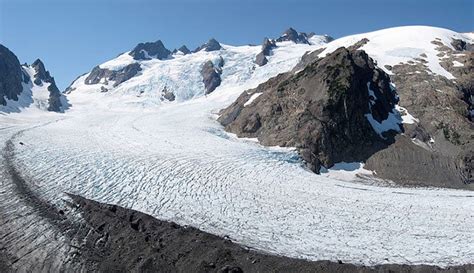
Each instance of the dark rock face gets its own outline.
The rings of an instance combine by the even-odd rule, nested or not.
[[[256,64],[260,66],[263,66],[268,63],[268,59],[266,57],[263,53],[264,52],[259,52],[261,53],[257,54],[255,61]]]
[[[203,66],[201,70],[201,74],[203,78],[203,82],[205,86],[205,94],[208,94],[212,92],[221,84],[221,80],[220,76],[222,72],[222,68],[224,64],[224,60],[221,57],[217,65],[214,65],[212,61],[207,61]]]
[[[308,35],[305,33],[300,33],[295,30],[296,29],[290,28],[283,33],[283,35],[276,39],[277,42],[290,41],[297,43],[308,44],[310,44],[308,40]]]
[[[49,93],[48,105],[49,104],[47,111],[62,112],[68,105],[64,100],[62,103],[61,98],[64,97],[56,85],[54,78],[50,74],[45,68],[44,63],[38,58],[32,65],[35,71],[34,79],[33,81],[35,85],[41,85],[44,83],[49,83],[48,89]]]
[[[196,48],[194,52],[197,52],[203,50],[210,52],[211,51],[216,51],[222,49],[222,47],[218,41],[213,38],[211,38],[208,42],[197,48]]]
[[[269,60],[265,57],[271,55],[271,51],[276,47],[275,41],[265,38],[263,43],[262,46],[262,50],[256,57],[255,63],[260,66],[261,66],[265,65],[268,61]]]
[[[155,58],[161,60],[168,58],[171,53],[168,49],[167,50],[161,41],[162,40],[159,40],[155,42],[139,43],[129,54],[136,60],[149,60],[153,58]]]
[[[135,76],[142,70],[139,63],[132,63],[121,69],[116,71],[107,69],[103,69],[98,66],[94,67],[87,78],[85,80],[85,84],[91,85],[92,84],[96,84],[100,83],[102,79],[105,79],[105,82],[111,81],[115,81],[114,86],[115,87],[124,82]]]
[[[169,90],[168,89],[165,85],[165,88],[162,90],[163,98],[169,101],[173,101],[175,100],[175,96],[173,92]]]
[[[23,88],[21,83],[25,81],[25,77],[20,64],[16,56],[7,48],[0,44],[0,105],[6,105],[6,99],[11,100],[18,100],[18,96],[22,92]]]
[[[313,62],[296,75],[292,73],[281,74],[256,88],[243,93],[234,104],[222,111],[219,120],[227,130],[242,137],[257,137],[263,145],[297,147],[302,157],[313,171],[319,172],[321,166],[330,167],[335,163],[343,161],[349,162],[366,160],[370,155],[385,147],[393,141],[394,131],[384,133],[385,140],[376,133],[365,116],[370,112],[378,122],[385,120],[392,111],[397,100],[396,95],[390,87],[390,78],[381,70],[377,68],[364,51],[350,51],[342,47],[326,57]],[[262,93],[250,105],[244,106],[252,95]],[[369,87],[375,96],[369,95]]]
[[[184,45],[182,46],[177,50],[183,53],[185,55],[189,54],[192,52]]]
[[[470,51],[474,51],[474,45],[472,44],[467,43],[464,41],[460,39],[453,39],[451,43],[451,44],[457,52],[458,51],[465,51],[463,50]]]

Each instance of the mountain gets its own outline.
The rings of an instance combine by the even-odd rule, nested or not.
[[[472,49],[472,35],[431,27],[400,27],[346,37],[331,42],[322,48],[304,55],[297,70],[263,84],[256,89],[244,92],[236,102],[224,111],[220,119],[227,129],[243,137],[257,137],[263,144],[298,147],[302,156],[317,173],[321,167],[330,168],[337,162],[358,161],[368,162],[365,167],[375,172],[379,178],[395,181],[403,184],[460,187],[467,187],[474,182],[473,172],[474,166],[474,125],[472,121],[474,85],[474,53]],[[375,84],[355,72],[360,68],[348,66],[334,59],[333,52],[341,54],[341,47],[347,47],[352,52],[359,49],[367,53],[380,69],[375,75],[387,74],[397,94],[397,106],[393,111],[403,124],[402,133],[395,137],[394,143],[375,152],[373,142],[364,143],[359,140],[370,138],[371,134],[364,129],[370,124],[376,132],[387,123],[396,124],[398,118],[387,119],[387,109],[375,119],[371,107],[381,101],[377,89],[387,84]],[[355,89],[366,96],[362,102],[370,107],[355,107],[362,100],[354,98],[351,91]],[[343,97],[331,98],[334,84]],[[346,58],[359,64],[363,63],[351,54]],[[354,138],[352,127],[362,131],[360,136]],[[327,136],[339,132],[342,136]],[[367,98],[367,92],[371,95],[374,99]],[[386,139],[381,134],[379,140]],[[349,78],[340,78],[342,74]],[[367,119],[359,119],[365,115]]]
[[[118,100],[120,104],[133,105],[140,105],[144,107],[154,106],[170,102],[177,103],[200,97],[230,86],[235,86],[241,88],[246,85],[250,87],[280,73],[290,70],[304,53],[318,48],[325,43],[325,36],[314,35],[310,39],[311,43],[295,43],[290,41],[276,42],[266,53],[266,63],[265,67],[256,66],[255,59],[261,50],[261,46],[233,46],[221,44],[216,40],[212,39],[192,52],[184,46],[165,58],[135,58],[138,47],[143,52],[143,46],[137,46],[129,52],[125,52],[116,58],[95,67],[88,73],[77,78],[67,89],[68,97],[75,100],[94,102],[100,101],[113,101]],[[158,45],[161,49],[161,41]]]
[[[0,112],[19,112],[24,109],[33,107],[35,109],[57,112],[62,112],[69,107],[67,100],[57,87],[54,79],[46,69],[42,61],[38,59],[31,65],[21,65],[15,55],[6,47],[0,45]]]
[[[393,142],[393,135],[402,129],[400,116],[395,108],[398,98],[391,86],[389,76],[376,66],[364,51],[354,50],[350,51],[342,47],[323,58],[318,59],[296,74],[289,72],[278,76],[260,85],[255,89],[246,91],[229,107],[222,112],[219,121],[231,132],[241,137],[258,138],[263,145],[276,146],[297,147],[302,157],[313,171],[319,173],[322,166],[332,166],[338,162],[364,161],[377,151],[385,148]]]
[[[263,51],[261,45],[232,46],[221,43],[218,50],[171,54],[162,59],[148,54],[150,58],[136,60],[130,53],[134,48],[78,77],[67,91],[67,98],[72,105],[63,116],[43,111],[24,116],[34,106],[14,115],[0,114],[0,180],[2,184],[0,208],[0,238],[5,238],[0,255],[0,269],[4,260],[17,271],[45,270],[88,271],[115,268],[119,270],[152,270],[169,265],[170,271],[193,267],[186,263],[199,264],[203,270],[230,272],[234,266],[261,265],[265,262],[253,254],[253,250],[289,257],[322,262],[318,265],[338,264],[341,270],[356,271],[362,267],[341,267],[347,264],[375,266],[366,270],[446,271],[469,270],[474,259],[472,228],[472,136],[472,35],[431,27],[401,27],[347,37],[328,42],[322,37],[308,35],[310,44],[269,39],[270,48],[263,66],[256,64],[257,55]],[[39,63],[14,70],[12,79],[46,79]],[[230,242],[244,245],[243,255],[235,256],[225,248],[212,247]],[[226,240],[210,240],[190,227],[220,236]],[[152,221],[142,214],[126,209],[135,209],[162,220],[176,223]],[[174,240],[184,234],[192,237],[191,251],[185,240]],[[113,205],[103,205],[72,197],[76,195]],[[424,264],[443,267],[442,269],[420,266]],[[299,270],[285,266],[286,271]]]

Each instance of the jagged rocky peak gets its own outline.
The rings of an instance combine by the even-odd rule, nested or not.
[[[37,85],[40,85],[42,81],[46,82],[50,82],[54,81],[49,72],[50,71],[47,71],[43,62],[39,59],[36,59],[31,66],[35,71],[34,79],[34,83]]]
[[[220,55],[219,59],[215,65],[211,60],[209,60],[203,64],[203,66],[201,70],[201,74],[203,78],[203,82],[205,87],[205,94],[208,94],[214,91],[221,83],[221,79],[220,75],[222,74],[222,68],[224,65],[224,59]]]
[[[178,51],[183,53],[185,55],[189,54],[192,52],[185,46],[187,45],[185,45],[181,46],[179,49],[178,47]]]
[[[222,49],[222,47],[218,41],[216,39],[212,38],[208,41],[208,42],[204,44],[197,48],[196,48],[195,52],[197,52],[203,50],[210,52],[211,51],[216,51]]]
[[[155,42],[150,42],[142,43],[138,44],[129,54],[130,55],[136,60],[149,60],[155,58],[161,60],[168,58],[171,53],[171,51],[167,49],[164,45],[161,40],[159,40]]]
[[[327,56],[310,63],[300,72],[296,74],[291,72],[279,75],[251,90],[245,92],[230,106],[222,111],[219,120],[226,130],[236,134],[240,137],[257,137],[262,144],[272,146],[297,147],[301,156],[313,171],[318,172],[322,166],[329,167],[338,162],[361,162],[393,141],[393,135],[402,130],[397,113],[394,107],[398,99],[390,84],[389,76],[377,67],[364,51],[340,48]]]
[[[31,66],[35,71],[34,77],[34,81],[33,81],[35,85],[41,85],[44,83],[49,83],[47,89],[49,93],[48,106],[47,111],[61,112],[69,106],[65,99],[63,99],[63,95],[60,91],[55,82],[54,77],[51,76],[49,71],[47,71],[43,62],[39,59],[36,59]]]
[[[307,34],[303,32],[298,32],[294,29],[290,27],[290,28],[285,31],[280,37],[276,39],[277,42],[290,41],[297,43],[308,44],[310,44],[309,40],[308,42],[308,38],[309,38]]]
[[[22,92],[23,88],[21,83],[25,81],[24,73],[23,72],[19,61],[13,52],[12,52],[6,47],[0,44],[0,105],[6,105],[6,100],[18,100],[18,95]]]

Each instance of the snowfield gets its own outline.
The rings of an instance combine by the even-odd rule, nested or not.
[[[236,47],[224,46],[225,50],[192,54],[161,61],[157,60],[143,61],[144,70],[137,76],[106,93],[100,93],[100,85],[85,85],[81,83],[87,75],[80,78],[73,85],[76,89],[67,96],[72,106],[65,114],[26,112],[0,116],[0,143],[11,140],[15,145],[12,163],[41,198],[59,206],[64,206],[65,192],[76,194],[102,202],[116,204],[150,214],[160,219],[175,221],[182,225],[190,225],[221,236],[227,235],[234,241],[262,251],[311,260],[336,260],[367,265],[393,263],[448,266],[474,262],[474,197],[472,192],[448,189],[406,188],[387,187],[360,183],[358,175],[371,175],[357,163],[340,164],[322,175],[317,175],[305,169],[294,149],[261,146],[253,140],[241,139],[226,133],[216,120],[218,111],[230,104],[244,91],[282,72],[291,70],[305,51],[316,49],[324,45],[296,45],[291,43],[281,43],[264,67],[254,67],[253,61],[260,48],[249,46]],[[220,55],[225,59],[221,85],[206,97],[197,66],[209,59],[216,60]],[[164,85],[173,90],[177,98],[175,102],[160,101],[160,93]],[[120,67],[130,60],[122,56],[116,60],[105,63],[102,67]]]

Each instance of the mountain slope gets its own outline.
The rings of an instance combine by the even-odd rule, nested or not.
[[[121,107],[134,106],[146,107],[170,103],[165,97],[165,93],[172,93],[176,104],[211,93],[206,89],[202,72],[203,67],[210,61],[214,67],[220,67],[219,77],[220,83],[213,92],[217,92],[222,89],[252,87],[279,73],[288,71],[297,63],[299,58],[307,51],[313,50],[326,43],[325,36],[314,35],[310,38],[311,43],[300,44],[290,41],[278,42],[268,59],[268,64],[260,68],[254,61],[261,48],[260,46],[233,46],[221,44],[212,39],[192,53],[186,54],[177,51],[166,59],[151,58],[147,60],[134,60],[128,51],[114,59],[100,65],[91,72],[80,77],[71,84],[67,91],[71,100],[77,100],[80,104],[90,101],[101,104],[118,103]],[[120,79],[126,79],[117,81],[117,75],[122,75],[127,67],[133,66],[139,66],[134,73]],[[100,75],[90,82],[91,74]]]
[[[285,112],[298,113],[307,108],[297,103],[309,99],[304,90],[310,90],[316,94],[324,94],[328,92],[315,75],[306,73],[315,63],[330,57],[332,53],[339,51],[342,45],[352,50],[360,49],[366,51],[379,67],[389,74],[399,96],[396,114],[400,114],[404,129],[402,133],[395,138],[395,144],[382,149],[363,160],[367,163],[365,167],[376,172],[378,177],[410,185],[429,185],[460,188],[472,188],[474,164],[474,146],[472,142],[474,127],[471,116],[474,90],[474,55],[472,51],[472,40],[470,36],[439,28],[414,26],[389,29],[346,37],[331,42],[312,53],[305,54],[295,69],[285,77],[267,83],[257,90],[251,90],[242,94],[238,101],[224,111],[220,121],[231,131],[241,136],[258,137],[263,144],[290,146],[297,146],[312,169],[319,172],[320,163],[327,168],[338,162],[358,160],[354,156],[344,158],[345,150],[350,150],[354,147],[361,148],[364,152],[357,152],[359,157],[373,150],[373,146],[350,141],[336,145],[336,137],[321,140],[321,135],[328,135],[329,129],[312,126],[310,132],[303,127],[301,116],[291,124],[300,124],[284,140],[279,137],[288,127]],[[327,120],[316,114],[313,118],[304,117],[303,122],[325,123],[334,122],[340,126],[341,122],[336,119]],[[282,90],[286,90],[287,95],[292,103],[282,109],[281,102],[285,97],[284,93],[274,96]],[[311,107],[311,114],[329,109],[325,103]],[[375,132],[382,126],[381,119],[369,120]],[[350,100],[342,110],[332,107],[333,115],[350,107],[355,100]],[[326,147],[330,150],[344,149],[333,156],[328,151],[322,152],[320,147]],[[306,81],[314,81],[310,88],[302,88],[297,83]],[[369,86],[358,86],[361,93],[373,92]],[[338,75],[344,71],[337,63],[333,62]],[[350,81],[362,81],[361,77],[353,74]],[[334,84],[334,79],[325,78],[326,85]],[[363,125],[351,122],[350,126],[363,128]],[[273,120],[267,129],[264,123]],[[263,96],[254,97],[263,91]],[[344,85],[337,88],[343,91]],[[342,133],[347,131],[341,127]]]
[[[56,86],[54,79],[46,69],[42,61],[38,59],[31,65],[21,65],[15,55],[5,47],[0,44],[0,112],[8,113],[15,112],[21,112],[27,110],[39,110],[57,112],[63,112],[69,105],[65,97]]]

